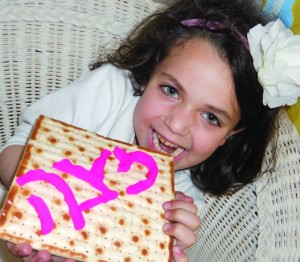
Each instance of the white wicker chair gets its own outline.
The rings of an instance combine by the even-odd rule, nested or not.
[[[132,27],[136,23],[150,13],[163,6],[148,0],[31,0],[26,1],[8,0],[0,0],[0,28],[1,32],[0,47],[0,148],[12,133],[17,124],[19,113],[27,106],[37,99],[67,84],[89,70],[88,66],[100,52],[104,55],[110,50],[116,47],[121,39]],[[216,198],[206,195],[206,203],[201,213],[202,225],[197,232],[198,236],[198,243],[187,251],[193,261],[300,261],[300,140],[295,128],[283,112],[278,130],[279,135],[278,160],[275,172],[269,173],[232,196]],[[9,262],[14,260],[2,249],[0,244],[0,261]],[[266,157],[266,163],[270,160],[268,151]]]

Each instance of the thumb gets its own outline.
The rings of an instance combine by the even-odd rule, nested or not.
[[[27,256],[28,256],[32,253],[32,249],[30,245],[26,243],[16,244],[14,244],[10,242],[6,242],[6,245],[8,249],[11,253],[12,255],[20,257]]]

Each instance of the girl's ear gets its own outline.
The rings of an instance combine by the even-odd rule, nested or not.
[[[233,135],[238,133],[244,130],[244,128],[239,128],[241,129],[236,129],[231,131],[221,142],[219,145],[220,146],[224,145],[227,139]]]

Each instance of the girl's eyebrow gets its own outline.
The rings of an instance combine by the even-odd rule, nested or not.
[[[186,93],[185,89],[183,87],[179,81],[172,75],[164,72],[162,72],[161,75],[162,75],[169,78],[170,81],[173,82],[173,83],[177,89],[179,89],[181,92]]]
[[[206,107],[211,111],[217,114],[222,116],[228,120],[229,121],[233,120],[232,119],[229,113],[226,111],[211,105],[207,104]]]

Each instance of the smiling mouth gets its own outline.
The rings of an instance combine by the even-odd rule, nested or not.
[[[168,141],[167,141],[157,133],[155,132],[153,132],[153,143],[156,150],[165,153],[170,154],[174,157],[176,157],[180,155],[184,150],[184,148],[180,147],[177,145],[173,144]]]

